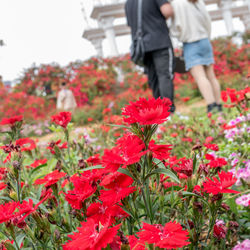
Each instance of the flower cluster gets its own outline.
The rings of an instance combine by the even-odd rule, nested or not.
[[[50,142],[42,152],[32,138],[16,138],[1,147],[0,155],[4,165],[0,169],[0,194],[4,198],[0,205],[0,227],[5,237],[0,246],[7,248],[11,245],[18,249],[22,244],[24,248],[45,249],[116,249],[169,249],[208,248],[221,249],[225,246],[234,247],[240,238],[240,234],[247,234],[247,227],[243,226],[249,205],[249,194],[239,195],[249,183],[244,168],[239,169],[238,165],[242,162],[241,155],[237,152],[230,157],[222,151],[216,135],[206,133],[198,139],[191,138],[192,129],[184,126],[175,124],[171,127],[166,127],[171,103],[168,99],[151,99],[141,98],[137,101],[131,102],[122,111],[124,120],[113,118],[120,122],[120,135],[111,139],[107,137],[105,143],[111,143],[112,147],[98,151],[91,137],[86,131],[78,131],[78,138],[70,140],[71,112],[62,112],[51,117],[51,122],[60,127],[66,137]],[[182,152],[178,155],[173,153],[177,144],[195,144],[188,148],[190,154]],[[5,123],[15,132],[15,137],[19,135],[18,130],[22,128],[14,125],[22,121],[21,117]],[[237,214],[237,205],[242,205],[243,212]],[[179,138],[177,128],[187,135]],[[168,133],[172,143],[162,138]],[[175,129],[177,135],[173,135],[168,129]],[[163,143],[156,142],[160,134]],[[233,166],[233,171],[228,170]],[[238,185],[240,180],[243,185]]]

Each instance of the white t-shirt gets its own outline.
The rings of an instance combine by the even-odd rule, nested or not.
[[[171,4],[174,10],[174,16],[171,21],[170,31],[172,36],[177,37],[181,42],[188,43],[194,42],[206,38],[210,38],[211,30],[211,20],[208,11],[206,10],[206,6],[203,0],[199,0],[195,3],[190,2],[187,0],[172,0]]]
[[[71,90],[67,89],[63,89],[59,91],[57,99],[57,109],[61,109],[66,111],[71,110],[77,107],[76,101],[74,96]]]

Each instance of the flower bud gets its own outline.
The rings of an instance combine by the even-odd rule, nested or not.
[[[83,169],[87,167],[87,166],[84,159],[80,159],[78,162],[78,167],[81,169]]]
[[[20,162],[16,161],[15,160],[12,164],[12,165],[14,169],[19,171],[21,169],[21,165]]]
[[[231,210],[230,209],[230,208],[227,204],[223,203],[222,202],[221,207],[227,211]]]

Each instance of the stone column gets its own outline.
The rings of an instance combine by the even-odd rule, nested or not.
[[[250,13],[250,0],[245,0],[245,1],[248,6],[249,11]]]
[[[107,38],[110,46],[110,53],[108,53],[112,56],[117,56],[119,55],[118,51],[115,37],[116,37],[114,28],[113,23],[114,19],[113,17],[110,17],[106,18],[102,18],[99,22],[99,26],[104,30],[106,38]]]
[[[229,36],[233,34],[234,30],[233,25],[233,19],[231,11],[232,4],[232,0],[223,0],[221,1],[222,13],[226,26],[227,32]]]
[[[95,48],[97,53],[97,57],[103,57],[103,52],[102,41],[104,40],[100,39],[93,39],[95,40],[91,40],[91,42]]]
[[[250,13],[247,15],[246,13],[245,15],[241,17],[241,19],[245,27],[245,30],[249,32],[250,32]]]

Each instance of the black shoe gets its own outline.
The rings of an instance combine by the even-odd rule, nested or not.
[[[222,112],[222,104],[216,104],[218,111],[218,112]]]
[[[175,112],[175,108],[176,109],[174,104],[172,104],[169,111],[173,114]]]
[[[211,103],[213,104],[209,104],[207,107],[207,113],[209,113],[215,111],[214,109],[217,108],[217,104],[215,103]]]

